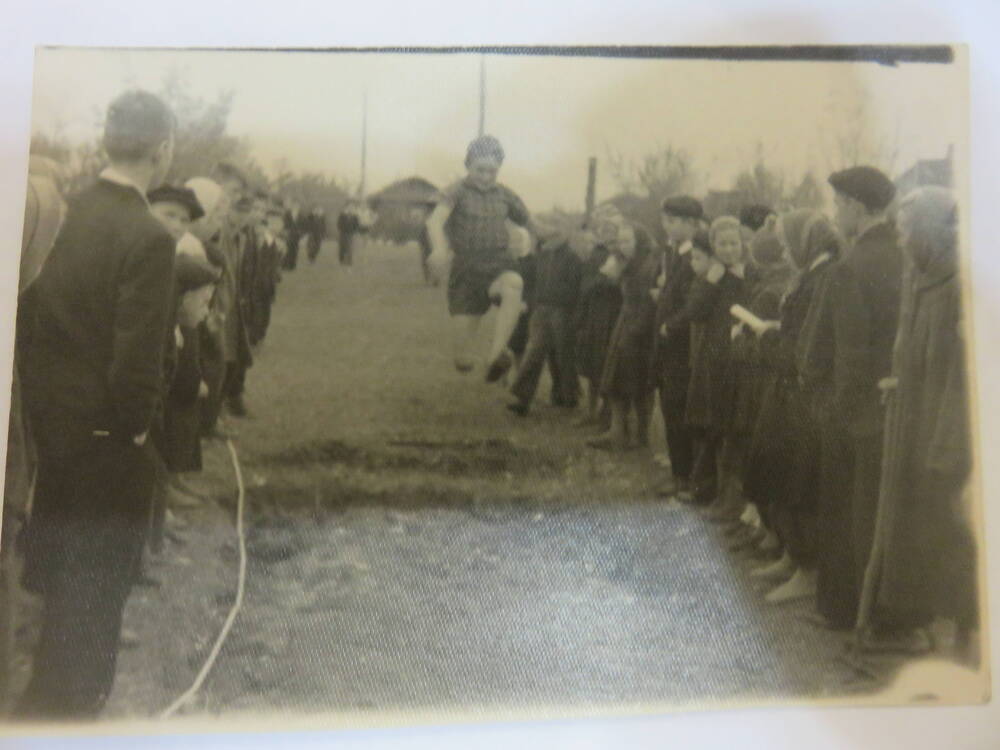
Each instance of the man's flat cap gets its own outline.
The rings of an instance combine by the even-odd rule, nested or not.
[[[888,207],[895,195],[896,189],[891,180],[882,171],[870,166],[857,166],[834,173],[829,177],[828,182],[837,192],[859,201],[871,212],[881,211]]]
[[[663,214],[685,218],[701,219],[704,214],[702,204],[696,199],[690,196],[684,195],[670,197],[664,200],[662,204]]]

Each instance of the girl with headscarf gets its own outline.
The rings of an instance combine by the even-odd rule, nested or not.
[[[820,425],[811,410],[809,395],[801,384],[796,354],[809,310],[824,282],[832,263],[840,254],[840,241],[832,224],[819,212],[802,209],[783,214],[775,231],[799,276],[781,303],[779,316],[754,332],[759,340],[763,383],[760,409],[751,442],[744,489],[749,500],[756,505],[768,529],[780,542],[784,552],[778,561],[754,571],[751,576],[782,583],[765,597],[775,604],[812,596],[816,593],[817,531],[816,488],[819,484],[820,460]],[[826,534],[823,544],[841,544],[836,535]]]
[[[958,207],[953,193],[945,188],[924,187],[908,195],[900,205],[899,222],[903,249],[909,266],[910,285],[905,293],[893,377],[879,385],[885,390],[895,390],[890,424],[895,421],[894,439],[884,467],[888,492],[882,497],[880,536],[875,545],[878,570],[875,605],[871,620],[883,636],[903,635],[927,624],[937,615],[957,622],[960,646],[974,645],[970,636],[978,625],[975,547],[968,505],[968,485],[972,464],[966,355],[963,335],[961,283],[958,271]]]
[[[692,334],[691,358],[691,377],[687,400],[685,418],[689,426],[703,437],[699,442],[692,478],[694,502],[704,505],[714,501],[723,488],[720,478],[728,478],[737,467],[737,451],[723,452],[725,437],[729,434],[734,403],[734,374],[731,361],[733,319],[729,311],[734,304],[746,305],[748,293],[746,251],[739,223],[734,217],[724,216],[713,220],[708,236],[714,258],[705,278],[692,285],[688,304],[681,319],[691,323],[698,334]],[[673,320],[667,323],[668,327],[678,322]]]
[[[731,358],[732,404],[723,447],[718,499],[709,516],[712,520],[732,524],[731,529],[737,536],[732,547],[742,549],[753,544],[753,529],[738,523],[745,508],[743,478],[747,452],[758,414],[762,387],[760,359],[755,334],[745,325],[737,323],[732,329]],[[748,310],[762,320],[777,320],[781,301],[787,291],[792,273],[791,264],[785,257],[772,222],[744,239],[748,248],[749,261],[744,274]]]
[[[648,431],[653,400],[649,374],[652,352],[655,304],[648,291],[655,285],[658,268],[650,235],[643,228],[622,222],[618,227],[612,254],[600,272],[619,281],[623,302],[608,347],[601,380],[601,394],[611,406],[611,425],[609,431],[587,442],[589,446],[598,448],[623,449],[632,446],[629,422],[632,412],[636,417],[635,442],[641,447],[648,445]]]

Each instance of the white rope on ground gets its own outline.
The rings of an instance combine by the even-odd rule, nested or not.
[[[212,668],[228,634],[242,605],[244,593],[247,561],[243,523],[245,490],[242,472],[236,449],[231,439],[227,439],[226,444],[229,451],[238,487],[236,529],[238,538],[239,558],[239,567],[236,597],[212,649],[192,685],[166,709],[158,716],[162,719],[169,718],[196,695]]]

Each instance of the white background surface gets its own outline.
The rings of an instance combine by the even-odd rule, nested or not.
[[[636,44],[967,43],[971,44],[973,286],[989,568],[994,595],[1000,581],[1000,519],[995,500],[1000,492],[1000,471],[990,458],[997,455],[997,407],[1000,277],[996,223],[1000,72],[1000,2],[881,2],[852,0],[698,3],[580,0],[573,2],[434,2],[307,3],[295,0],[212,3],[201,0],[160,2],[112,0],[37,0],[5,3],[0,22],[2,116],[0,120],[0,263],[0,393],[8,393],[18,249],[22,222],[29,130],[33,47],[39,44],[131,46],[319,46],[475,44]],[[916,709],[788,709],[697,713],[646,718],[297,734],[172,736],[168,737],[0,738],[0,748],[208,747],[213,748],[518,748],[694,748],[711,747],[784,749],[931,748],[990,750],[1000,748],[1000,712],[995,703],[987,707]],[[992,602],[993,672],[997,671],[1000,638],[995,595]],[[6,398],[0,406],[0,424],[6,423]]]

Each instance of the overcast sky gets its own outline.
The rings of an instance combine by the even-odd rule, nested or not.
[[[523,196],[535,211],[555,205],[579,209],[584,199],[587,157],[599,158],[598,196],[607,197],[618,190],[605,168],[608,150],[636,159],[668,144],[689,151],[706,187],[724,187],[762,151],[766,163],[796,179],[809,168],[822,179],[837,158],[832,145],[839,134],[852,131],[858,102],[865,102],[870,140],[898,144],[897,172],[919,158],[941,158],[951,142],[959,146],[967,139],[965,64],[881,66],[873,64],[719,62],[582,58],[487,56],[487,131],[501,138],[509,157],[500,178]],[[368,188],[371,192],[398,178],[419,174],[441,185],[461,175],[465,146],[478,127],[479,56],[475,55],[420,55],[40,49],[36,57],[32,127],[48,132],[57,127],[73,141],[97,134],[95,117],[120,90],[133,84],[158,90],[171,68],[182,72],[193,94],[211,99],[222,89],[236,93],[228,129],[249,139],[260,164],[272,171],[280,158],[293,170],[323,171],[356,184],[360,173],[360,139],[364,90],[369,98]]]

